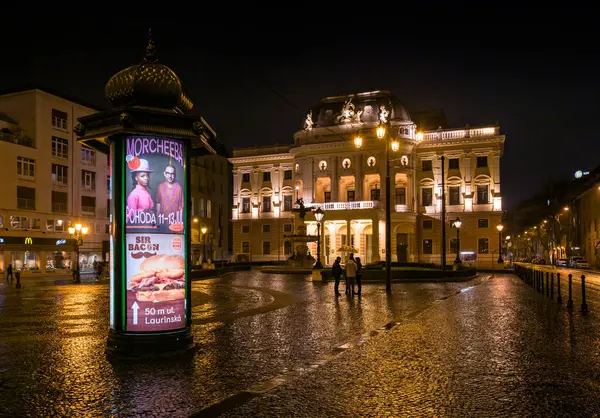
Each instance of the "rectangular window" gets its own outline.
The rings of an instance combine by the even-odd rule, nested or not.
[[[284,170],[284,180],[292,180],[292,170]]]
[[[58,158],[64,159],[68,159],[68,140],[54,136],[52,136],[52,156]]]
[[[457,158],[452,158],[448,160],[449,162],[449,168],[450,170],[455,169],[459,169],[459,159]]]
[[[288,233],[291,232],[292,232],[292,224],[284,224],[284,232]]]
[[[28,217],[18,216],[10,216],[10,225],[12,229],[28,229],[29,227],[29,219]]]
[[[248,254],[250,252],[249,249],[249,242],[242,242],[242,253]]]
[[[263,255],[269,255],[270,253],[270,243],[269,241],[265,241],[264,243],[263,241]]]
[[[430,239],[424,239],[423,242],[423,254],[432,254],[433,248],[432,240]]]
[[[347,201],[350,202],[354,202],[355,200],[355,191],[353,190],[348,190],[347,193]]]
[[[453,254],[456,254],[458,249],[458,241],[456,238],[452,238],[451,240],[450,238],[449,252]]]
[[[68,193],[55,191],[52,191],[52,211],[56,213],[67,213]]]
[[[331,193],[330,191],[326,191],[325,193],[324,191],[324,202],[327,203],[331,202]]]
[[[271,181],[271,172],[269,172],[265,171],[264,173],[263,171],[263,182],[267,182]]]
[[[262,201],[262,212],[271,212],[271,196],[263,196]]]
[[[284,195],[284,206],[283,211],[288,212],[292,210],[292,195]]]
[[[423,160],[422,163],[422,171],[432,171],[432,161],[430,160]]]
[[[81,170],[81,186],[83,189],[92,191],[95,190],[95,172],[85,170]]]
[[[35,199],[36,189],[28,187],[21,186],[17,186],[17,207],[20,209],[26,209],[35,210]]]
[[[406,188],[404,187],[397,187],[396,190],[396,205],[406,205]]]
[[[68,166],[61,165],[57,164],[52,164],[52,178],[53,184],[67,186],[68,184]]]
[[[433,204],[433,189],[430,187],[425,187],[423,188],[422,189],[422,206],[432,206]]]
[[[212,202],[209,200],[207,200],[206,207],[206,216],[208,219],[212,218]]]
[[[107,234],[111,234],[111,224],[105,224],[105,229],[104,233]]]
[[[478,220],[478,228],[488,228],[489,226],[489,221],[490,220],[481,218],[479,219]]]
[[[422,224],[423,229],[432,229],[433,227],[433,221],[431,220],[424,220],[423,219]]]
[[[271,232],[270,225],[271,224],[263,224],[262,227],[262,232],[265,233],[269,233]]]
[[[476,167],[479,168],[483,168],[488,166],[488,157],[486,156],[477,156],[476,159]]]
[[[95,197],[87,196],[81,196],[81,211],[85,213],[94,214],[95,214],[96,210],[96,199]]]
[[[242,225],[241,230],[242,233],[249,233],[250,231],[250,229],[248,225]]]
[[[243,173],[242,176],[242,182],[245,183],[250,182],[250,173]]]
[[[477,194],[477,203],[480,204],[488,204],[489,202],[489,198],[488,185],[478,185],[476,186]]]
[[[17,159],[17,174],[22,177],[25,177],[31,179],[35,179],[35,161],[36,160],[18,156]]]
[[[52,109],[52,126],[59,129],[63,130],[67,130],[68,113],[64,112],[54,109]]]
[[[449,205],[460,205],[460,186],[452,186],[450,187],[449,188]]]
[[[371,189],[371,200],[376,201],[380,200],[380,189],[378,188],[376,189]]]
[[[285,255],[289,255],[292,254],[292,243],[293,242],[285,240],[287,241],[284,241],[284,253]]]
[[[90,165],[95,165],[96,157],[96,152],[93,150],[86,148],[82,147],[81,152],[81,157],[82,163]]]
[[[106,204],[107,212],[107,216],[110,217],[111,215],[111,199],[109,199],[111,198],[107,199]]]
[[[479,238],[478,241],[478,253],[481,254],[487,254],[489,251],[489,242],[488,238]]]
[[[250,213],[250,199],[251,198],[246,197],[242,198],[242,213]]]

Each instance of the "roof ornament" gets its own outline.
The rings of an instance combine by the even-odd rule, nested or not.
[[[155,54],[156,49],[152,40],[152,37],[151,28],[149,28],[148,39],[148,44],[146,48],[146,54],[144,58],[144,61],[154,63],[158,62],[158,60]]]
[[[337,122],[340,123],[348,123],[352,122],[352,121],[355,116],[355,106],[352,102],[352,98],[348,99],[350,100],[345,101],[340,114],[337,117]]]
[[[382,124],[386,124],[388,121],[389,111],[385,108],[385,104],[380,106],[379,119]]]
[[[306,118],[304,126],[304,130],[309,131],[313,129],[314,123],[312,117],[312,110],[310,110],[308,114],[307,113]]]

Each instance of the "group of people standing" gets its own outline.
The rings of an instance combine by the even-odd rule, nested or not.
[[[345,295],[361,295],[362,287],[361,279],[362,275],[362,264],[359,256],[355,259],[353,254],[350,254],[349,258],[345,266],[345,271],[341,264],[341,257],[338,256],[335,260],[332,266],[332,275],[335,280],[334,290],[335,296],[340,296],[339,288],[339,284],[342,276],[345,276],[346,286]],[[355,280],[357,285],[357,291],[355,291]]]

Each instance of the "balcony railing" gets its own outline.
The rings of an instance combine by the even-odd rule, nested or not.
[[[97,209],[93,206],[82,206],[81,210],[83,211],[81,212],[95,214],[96,210]]]
[[[52,211],[55,213],[66,213],[67,211],[67,203],[57,202],[52,202]]]
[[[35,148],[35,144],[33,138],[26,136],[21,136],[8,133],[0,132],[0,141],[12,143],[29,147]]]
[[[446,140],[466,138],[484,137],[496,135],[498,134],[499,128],[497,127],[479,127],[481,128],[464,129],[427,132],[425,133],[423,138],[425,141],[430,140]]]
[[[34,199],[17,198],[17,208],[22,209],[26,209],[35,210],[35,199]]]
[[[366,209],[379,208],[383,207],[380,201],[375,201],[371,200],[369,201],[338,202],[316,203],[305,204],[306,207],[320,207],[324,210],[345,210]]]

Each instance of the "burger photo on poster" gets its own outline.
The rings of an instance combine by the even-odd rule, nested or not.
[[[159,302],[185,299],[185,273],[184,258],[180,255],[170,255],[160,254],[149,257],[140,264],[140,271],[131,277],[129,285],[129,290],[135,293],[137,301],[144,302]]]

